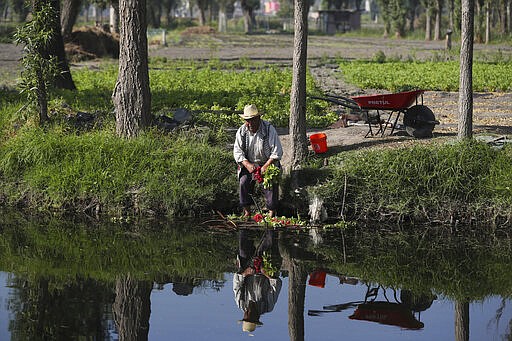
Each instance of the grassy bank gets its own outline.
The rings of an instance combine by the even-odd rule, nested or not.
[[[237,194],[236,167],[231,155],[232,131],[241,124],[241,119],[228,111],[240,110],[249,102],[257,104],[276,126],[287,126],[288,119],[291,70],[266,66],[243,60],[228,63],[213,61],[204,63],[159,59],[151,60],[152,113],[156,116],[163,115],[172,116],[175,108],[186,108],[194,113],[187,126],[169,133],[153,127],[133,140],[115,138],[113,109],[110,97],[117,73],[113,63],[72,71],[79,91],[59,91],[50,103],[51,124],[39,129],[23,107],[23,100],[14,90],[0,89],[0,202],[9,205],[20,205],[40,210],[73,211],[93,213],[100,212],[116,217],[137,214],[161,214],[171,216],[195,215],[221,208],[231,213],[236,210]],[[445,221],[498,220],[512,216],[512,152],[510,147],[499,151],[475,142],[461,144],[420,146],[391,150],[378,150],[341,154],[330,158],[328,168],[324,168],[317,174],[314,166],[307,169],[308,179],[318,185],[313,190],[324,199],[331,216],[337,216],[343,208],[344,217],[353,219],[434,220]],[[333,122],[338,117],[328,110],[326,101],[308,101],[307,114],[308,127],[321,127]],[[76,120],[77,110],[93,114],[93,122],[79,124]],[[309,94],[320,94],[309,74],[307,84]],[[438,73],[433,70],[423,73],[424,79],[431,79]],[[400,88],[409,85],[404,78],[398,78]],[[499,88],[507,88],[505,80],[498,78]],[[344,69],[350,69],[358,63],[348,63]],[[221,115],[210,111],[227,111]]]
[[[456,222],[505,222],[512,217],[512,150],[511,146],[500,149],[495,149],[483,143],[472,141],[454,143],[421,145],[397,149],[367,150],[339,156],[331,159],[329,169],[331,173],[329,180],[314,188],[314,192],[323,199],[329,210],[331,215],[338,216],[343,209],[344,216],[353,219],[425,222],[423,221]]]

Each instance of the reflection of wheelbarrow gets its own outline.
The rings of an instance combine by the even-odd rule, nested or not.
[[[436,119],[431,109],[423,104],[423,96],[424,90],[416,90],[398,93],[361,96],[349,98],[341,96],[329,95],[325,97],[317,97],[313,96],[310,98],[325,100],[339,105],[349,109],[353,114],[357,114],[368,123],[369,129],[365,137],[378,135],[383,136],[387,127],[391,124],[391,129],[390,136],[395,131],[401,113],[403,113],[403,124],[408,134],[414,137],[431,137],[435,125],[440,123]],[[380,127],[375,133],[371,127],[376,124]],[[381,116],[387,114],[387,119],[382,119]],[[421,104],[418,103],[418,97],[421,97]],[[394,120],[392,119],[394,114],[396,114]]]
[[[393,293],[395,302],[390,302],[386,294],[386,290],[380,286],[374,287],[367,285],[367,289],[364,301],[351,302],[334,305],[324,306],[322,310],[308,310],[308,316],[319,316],[324,313],[339,312],[356,307],[355,311],[348,318],[352,320],[361,320],[381,323],[382,324],[398,326],[405,329],[420,329],[425,326],[422,322],[415,318],[414,314],[415,308],[411,304],[399,301],[393,288]],[[377,301],[376,299],[381,288],[386,301]],[[431,305],[427,305],[423,310],[427,309]],[[402,292],[407,294],[407,291]],[[433,302],[430,299],[430,304]]]

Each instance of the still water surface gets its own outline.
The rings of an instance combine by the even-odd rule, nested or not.
[[[510,268],[510,241],[501,239],[477,237],[481,242],[439,235],[438,231],[428,238],[389,232],[385,235],[363,231],[321,231],[319,236],[306,232],[275,231],[271,247],[278,269],[275,276],[282,284],[273,308],[259,317],[260,325],[250,332],[242,330],[243,311],[236,304],[233,279],[237,276],[236,256],[243,242],[240,231],[212,231],[202,228],[163,225],[147,230],[110,226],[87,228],[78,224],[45,224],[23,221],[12,230],[9,223],[1,229],[0,238],[2,257],[0,272],[0,340],[171,340],[240,340],[250,338],[272,340],[463,340],[455,335],[469,335],[469,340],[512,340],[512,309]],[[247,231],[253,246],[261,246],[263,231]]]

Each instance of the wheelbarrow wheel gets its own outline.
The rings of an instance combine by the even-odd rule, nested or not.
[[[439,122],[435,120],[435,116],[431,109],[424,105],[414,105],[408,109],[404,114],[403,123],[406,129],[406,131],[410,136],[418,138],[429,138],[433,136],[432,132],[436,124],[439,124]]]

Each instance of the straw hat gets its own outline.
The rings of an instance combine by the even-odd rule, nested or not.
[[[243,320],[242,323],[242,330],[245,332],[253,332],[256,328],[257,326],[261,326],[262,324],[262,323],[258,321],[254,322]]]
[[[254,104],[249,104],[244,107],[244,112],[243,114],[239,114],[239,116],[245,120],[247,120],[261,115],[257,108]]]

